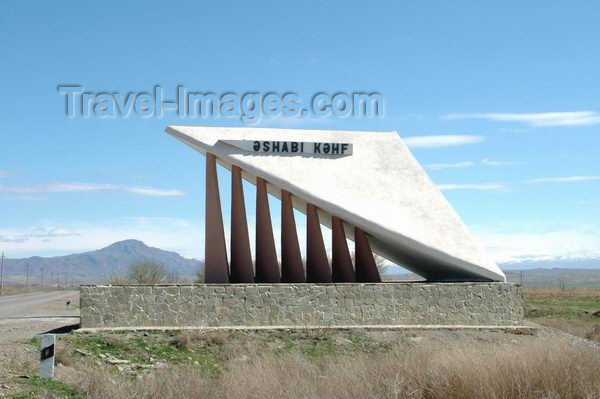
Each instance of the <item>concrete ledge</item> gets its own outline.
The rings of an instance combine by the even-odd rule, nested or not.
[[[81,328],[150,327],[214,327],[235,328],[264,327],[271,328],[281,326],[297,328],[304,327],[383,326],[513,326],[523,324],[523,314],[521,286],[509,283],[418,283],[301,284],[157,285],[81,286]]]
[[[282,330],[319,330],[323,329],[332,330],[351,330],[355,329],[370,330],[433,330],[471,330],[502,331],[521,334],[536,334],[538,327],[526,325],[509,326],[461,325],[356,325],[348,326],[327,326],[323,327],[315,326],[241,326],[219,327],[142,327],[110,327],[88,328],[82,328],[72,331],[76,333],[109,332],[134,331],[223,331],[259,331]]]

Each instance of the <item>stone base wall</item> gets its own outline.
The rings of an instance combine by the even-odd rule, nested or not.
[[[507,283],[359,283],[353,284],[242,284],[220,285],[165,285],[81,286],[81,326],[85,328],[100,327],[219,327],[247,326],[286,326],[306,327],[310,326],[427,325],[477,325],[496,326],[517,325],[523,322],[522,294],[520,285]]]

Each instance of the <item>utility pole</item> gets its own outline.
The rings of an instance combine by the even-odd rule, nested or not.
[[[29,288],[29,265],[30,264],[26,263],[26,288],[27,292]]]
[[[0,263],[0,296],[4,295],[3,294],[3,292],[4,278],[3,280],[4,274],[4,268],[3,264],[4,256],[4,252],[2,252]]]
[[[43,289],[44,281],[44,268],[45,267],[41,266],[41,286]]]
[[[520,274],[520,283],[522,286],[523,282],[523,272],[521,269]]]
[[[61,273],[57,272],[57,288],[61,287],[60,286],[60,274]]]

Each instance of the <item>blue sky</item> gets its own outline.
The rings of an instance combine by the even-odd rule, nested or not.
[[[210,2],[96,2],[4,2],[0,7],[0,75],[3,79],[0,100],[0,248],[10,257],[63,254],[98,248],[123,238],[139,238],[152,245],[195,257],[202,257],[204,165],[201,157],[163,132],[168,124],[223,124],[244,126],[239,120],[183,119],[170,112],[162,118],[66,118],[64,97],[57,92],[57,86],[74,84],[95,92],[142,92],[161,84],[167,97],[174,97],[177,85],[201,92],[296,92],[306,101],[317,92],[380,92],[385,99],[385,118],[263,119],[255,126],[398,131],[462,217],[498,261],[544,258],[600,256],[600,34],[600,5],[597,1],[397,2]],[[223,199],[227,193],[227,176],[222,176]],[[248,186],[248,203],[253,192]]]

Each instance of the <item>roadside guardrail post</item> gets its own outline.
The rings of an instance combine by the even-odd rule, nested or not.
[[[39,373],[40,378],[45,378],[52,379],[54,375],[55,355],[55,334],[47,334],[42,337],[41,344],[40,364]]]

